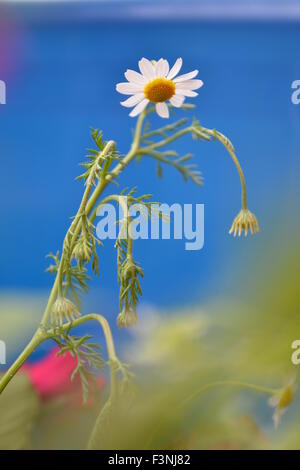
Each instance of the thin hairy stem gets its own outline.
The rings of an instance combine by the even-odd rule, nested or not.
[[[183,118],[172,124],[169,124],[158,129],[153,130],[143,134],[141,140],[144,141],[151,137],[156,136],[158,135],[162,137],[166,137],[166,132],[171,132],[182,126],[187,123],[188,119],[187,118]]]
[[[111,377],[111,390],[116,394],[117,382],[117,369],[119,368],[120,362],[116,355],[114,343],[109,324],[105,317],[97,313],[90,313],[79,318],[70,323],[63,325],[63,330],[68,330],[75,327],[92,320],[96,321],[101,325],[105,339],[106,343],[108,356],[110,365]],[[48,332],[48,336],[50,336],[52,332]]]
[[[145,114],[141,113],[137,122],[136,129],[133,142],[130,150],[124,159],[119,163],[116,166],[110,173],[100,180],[90,198],[88,199],[92,186],[89,185],[86,189],[77,214],[71,225],[66,237],[71,233],[72,235],[72,245],[80,233],[81,227],[78,221],[83,212],[88,216],[93,209],[98,199],[105,189],[111,180],[118,176],[121,172],[132,160],[136,156],[136,152],[138,148]],[[48,320],[53,303],[55,300],[58,287],[60,284],[63,271],[63,253],[62,256],[58,272],[45,312],[42,320],[42,324],[45,324]],[[115,149],[115,144],[113,141],[109,141],[106,145],[102,153],[103,157]]]
[[[229,386],[251,390],[255,391],[255,392],[269,395],[273,395],[272,396],[280,391],[280,389],[275,389],[263,386],[245,382],[230,380],[226,380],[222,381],[216,381],[205,385],[201,387],[193,393],[176,405],[177,410],[184,409],[186,405],[187,405],[196,398],[203,393],[212,389],[224,386]],[[146,449],[151,448],[153,442],[159,435],[163,427],[163,416],[160,422],[156,426],[148,441],[146,445]],[[174,413],[174,417],[178,415]]]
[[[184,406],[191,401],[201,394],[211,389],[220,387],[225,386],[230,386],[234,387],[243,388],[270,395],[274,395],[276,393],[280,391],[280,389],[275,389],[268,387],[263,386],[245,382],[229,380],[222,381],[218,381],[207,384],[200,388],[195,392],[181,402],[180,407]]]
[[[0,395],[26,360],[34,351],[40,343],[41,343],[47,338],[46,334],[39,330],[33,337],[17,359],[7,371],[3,376],[0,381]]]
[[[199,125],[196,127],[192,125],[184,128],[168,137],[151,144],[138,148],[138,154],[151,156],[164,163],[172,165],[170,160],[166,159],[158,153],[156,153],[156,150],[167,145],[189,133],[196,134],[203,140],[210,140],[210,137],[220,142],[224,146],[231,157],[238,171],[240,179],[242,192],[242,208],[247,210],[247,194],[245,177],[242,168],[231,143],[228,138],[218,131],[214,129],[209,129]],[[160,132],[153,131],[156,135]]]
[[[104,191],[110,182],[114,180],[131,162],[136,156],[140,141],[143,123],[146,115],[145,113],[141,113],[138,119],[135,131],[133,142],[129,151],[122,161],[117,164],[113,170],[102,179],[100,180],[88,202],[86,206],[85,214],[86,213],[88,217],[93,210],[97,201]],[[77,226],[73,236],[73,240],[75,241],[80,233],[81,227]],[[92,222],[96,216],[96,211],[90,219]]]
[[[130,150],[127,155],[123,158],[105,178],[105,179],[99,182],[87,205],[86,209],[86,213],[89,215],[96,203],[98,199],[103,192],[106,188],[108,184],[120,174],[136,156],[140,141],[143,122],[145,117],[145,113],[141,113],[138,119],[134,136],[133,142],[131,146]]]
[[[98,199],[111,180],[118,176],[125,167],[133,160],[136,155],[137,150],[139,146],[143,122],[146,114],[142,113],[139,117],[137,123],[133,142],[128,153],[124,158],[105,178],[100,180],[91,196],[92,184],[87,184],[77,213],[64,239],[64,244],[68,237],[72,237],[71,242],[77,239],[81,229],[80,218],[84,212],[88,216],[93,209]],[[44,333],[53,305],[62,286],[64,266],[64,254],[62,254],[58,270],[40,325],[34,334],[30,342],[25,348],[0,381],[0,394],[23,364],[39,344],[49,337]],[[102,152],[103,157],[115,148],[115,142],[109,141]]]
[[[54,302],[59,292],[62,296],[62,288],[64,265],[65,259],[63,250],[61,257],[57,274],[46,308],[41,323],[44,327],[47,324],[51,311]],[[74,239],[76,232],[81,230],[81,224],[79,224],[80,219],[84,213],[87,213],[87,209],[88,199],[93,186],[93,182],[89,181],[84,192],[83,197],[76,215],[72,222],[70,227],[68,230],[64,240],[64,245],[71,235],[71,244]],[[115,147],[115,143],[112,141],[108,141],[104,149],[101,154],[104,159]]]
[[[142,148],[143,149],[139,149],[139,153],[142,150],[154,150],[158,148],[160,148],[167,145],[172,142],[182,137],[187,134],[192,132],[193,130],[192,126],[187,126],[189,127],[184,128],[170,136],[166,138]]]
[[[231,157],[238,171],[240,178],[242,190],[242,207],[243,209],[247,209],[247,194],[245,177],[242,168],[238,159],[235,153],[232,145],[228,139],[222,134],[216,130],[212,130],[201,127],[202,131],[211,136],[215,139],[217,140],[224,146]]]

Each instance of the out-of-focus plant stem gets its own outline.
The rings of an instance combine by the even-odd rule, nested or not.
[[[194,399],[199,395],[211,389],[220,387],[225,386],[230,386],[240,388],[244,388],[250,390],[257,391],[255,392],[271,395],[278,393],[281,389],[275,389],[268,387],[263,386],[245,382],[225,380],[223,381],[218,381],[207,384],[200,388],[195,392],[181,402],[180,407],[182,407]]]
[[[230,380],[224,380],[222,381],[217,381],[206,384],[201,387],[184,399],[175,407],[177,410],[184,409],[186,406],[200,395],[212,389],[226,386],[239,388],[251,390],[256,392],[265,394],[273,396],[280,392],[281,389],[267,387],[265,386],[245,382]],[[160,423],[153,432],[150,438],[146,444],[146,449],[151,448],[152,445],[155,439],[158,437],[162,427],[163,418]],[[174,410],[175,416],[176,414]]]

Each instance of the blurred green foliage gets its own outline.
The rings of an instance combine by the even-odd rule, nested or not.
[[[278,241],[263,247],[254,259],[249,259],[233,269],[231,282],[234,286],[235,293],[222,298],[215,298],[198,308],[142,315],[139,326],[133,329],[132,341],[122,356],[136,374],[132,393],[120,395],[118,404],[99,440],[98,447],[104,449],[279,449],[300,449],[300,403],[297,392],[293,401],[287,409],[277,430],[273,427],[272,416],[273,410],[268,404],[268,395],[230,385],[219,386],[196,394],[197,390],[209,383],[228,380],[242,381],[269,387],[280,388],[293,376],[297,376],[298,367],[291,363],[291,343],[300,337],[299,315],[300,311],[299,285],[300,273],[300,254],[297,248],[298,239],[290,237],[288,242],[278,236]],[[28,424],[34,419],[34,431],[30,432],[34,448],[79,448],[84,447],[101,404],[97,403],[86,407],[76,406],[66,408],[62,403],[43,405],[37,414],[35,401],[28,397]],[[18,378],[6,391],[13,394],[18,386],[20,391],[19,406],[25,403],[24,386]],[[1,412],[0,447],[11,446],[3,437],[3,415]],[[18,437],[13,445],[19,448],[23,441]],[[1,396],[0,407],[10,408]],[[24,415],[16,422],[23,423]]]

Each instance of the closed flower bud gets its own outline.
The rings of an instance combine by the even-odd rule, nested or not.
[[[61,325],[65,322],[72,322],[81,315],[74,303],[68,299],[63,297],[58,297],[53,305],[51,313],[51,317],[53,325]]]
[[[230,230],[228,234],[233,234],[235,238],[236,235],[241,236],[241,235],[243,231],[246,237],[247,235],[249,230],[253,235],[259,231],[259,227],[258,222],[254,214],[247,209],[242,209],[239,213],[234,220]]]
[[[90,242],[85,238],[84,237],[80,237],[75,246],[73,252],[73,256],[78,262],[80,264],[91,261],[90,260],[92,251]]]
[[[138,317],[136,312],[135,310],[131,308],[132,309],[123,309],[121,313],[118,315],[117,319],[117,323],[120,328],[127,328],[136,325],[138,321]]]

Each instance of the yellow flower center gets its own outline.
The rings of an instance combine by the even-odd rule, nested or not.
[[[175,85],[172,81],[165,78],[156,78],[145,85],[144,90],[145,97],[150,101],[156,103],[163,102],[171,98],[175,93]]]

